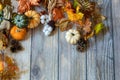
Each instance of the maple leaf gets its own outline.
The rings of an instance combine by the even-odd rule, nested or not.
[[[67,3],[66,4],[66,5],[64,9],[67,14],[69,20],[73,21],[77,21],[82,19],[84,15],[83,13],[77,11],[77,13],[73,8],[72,10],[72,6],[70,2],[69,2]],[[77,10],[80,8],[78,7],[76,8],[79,8],[75,10]],[[76,13],[75,14],[75,12],[76,12]]]
[[[19,0],[18,5],[19,3],[18,8],[18,12],[23,13],[29,10],[30,10],[30,2],[26,0]]]
[[[90,20],[91,19],[86,19],[84,25],[83,24],[83,29],[85,33],[89,33],[91,30],[91,24],[92,24]]]
[[[54,8],[53,11],[53,17],[54,21],[56,21],[63,18],[64,17],[63,12],[61,9],[62,8]]]

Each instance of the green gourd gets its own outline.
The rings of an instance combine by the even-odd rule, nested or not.
[[[23,28],[27,27],[29,22],[28,17],[22,14],[17,14],[13,17],[13,21],[12,22],[19,28]]]

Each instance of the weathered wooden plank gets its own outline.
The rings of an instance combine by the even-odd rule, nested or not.
[[[115,65],[114,63],[115,69],[115,80],[119,80],[120,78],[120,59],[119,61],[120,55],[120,44],[119,43],[120,37],[119,33],[120,35],[120,9],[119,11],[120,7],[120,0],[112,0],[112,14],[113,28],[113,33],[114,37],[113,35],[114,39],[114,55]]]
[[[49,37],[44,35],[44,33],[42,31],[42,26],[39,26],[39,27],[34,30],[33,29],[32,36],[32,46],[31,50],[32,52],[31,67],[31,80],[58,80],[58,35],[57,33],[51,37],[51,36]]]
[[[31,35],[30,37],[31,32],[28,32],[28,34],[26,40],[21,42],[23,47],[24,47],[24,50],[16,53],[11,53],[9,50],[9,48],[6,53],[8,53],[6,54],[10,56],[14,58],[12,59],[15,59],[16,63],[17,63],[19,68],[21,72],[25,72],[20,75],[20,79],[18,80],[25,80],[23,79],[30,80],[30,61],[31,47]],[[29,38],[28,39],[28,37],[29,37]]]
[[[71,45],[70,44],[66,42],[65,37],[65,32],[61,33],[63,32],[59,32],[59,80],[86,80],[86,55],[85,53],[81,53],[76,51],[76,47]]]
[[[9,48],[7,51],[8,56],[9,55],[15,59],[20,69],[20,71],[24,71],[26,73],[22,74],[21,73],[20,80],[25,80],[23,79],[30,80],[30,61],[31,47],[31,32],[29,31],[27,35],[25,40],[23,41],[21,41],[23,48],[24,46],[24,51],[17,52],[17,54],[14,53],[14,54],[9,51]],[[18,11],[17,10],[18,2],[15,0],[11,0],[12,4],[14,7],[14,12]]]
[[[112,22],[111,9],[112,11],[111,6],[111,1],[109,0],[101,0],[102,1],[101,4],[102,2],[101,7],[102,5],[102,11],[105,16],[107,16],[107,21],[106,19],[105,24],[107,27],[106,31],[104,31],[100,34],[94,39],[90,40],[92,41],[92,43],[90,42],[91,45],[94,45],[89,47],[92,47],[88,50],[87,55],[87,80],[114,80],[114,62],[113,57],[114,59],[113,52],[113,47],[112,43],[113,45],[112,40],[113,42],[112,33]],[[97,0],[95,1],[101,1],[99,0]]]

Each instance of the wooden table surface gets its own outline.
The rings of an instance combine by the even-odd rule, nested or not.
[[[21,70],[27,70],[27,72],[26,73],[21,75],[21,79],[19,80],[120,80],[120,32],[120,0],[97,0],[95,1],[99,1],[103,9],[102,10],[103,15],[107,16],[107,21],[106,19],[105,24],[107,27],[107,31],[108,32],[104,31],[99,35],[95,37],[90,40],[90,47],[86,52],[82,53],[76,51],[76,47],[71,45],[66,42],[65,37],[65,32],[60,32],[58,29],[56,32],[53,36],[47,37],[43,34],[42,30],[42,26],[39,26],[39,27],[28,32],[28,33],[27,37],[25,41],[22,41],[22,45],[24,46],[25,50],[16,54],[8,54],[14,57],[17,61]],[[13,4],[17,6],[17,2],[16,0],[12,0]]]

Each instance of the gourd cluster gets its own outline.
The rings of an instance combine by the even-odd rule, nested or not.
[[[104,27],[103,21],[105,20],[105,16],[104,16],[100,13],[101,11],[100,6],[96,3],[98,2],[92,2],[88,0],[72,0],[74,1],[68,0],[18,0],[18,13],[14,13],[14,14],[9,10],[13,10],[12,9],[9,5],[6,5],[5,8],[1,2],[0,7],[0,30],[6,29],[9,30],[10,36],[14,39],[18,41],[24,40],[28,31],[26,30],[31,29],[38,27],[41,25],[43,26],[43,32],[46,36],[50,36],[53,31],[58,27],[59,28],[61,32],[66,31],[66,33],[65,38],[67,42],[73,45],[76,45],[77,47],[76,49],[81,52],[86,50],[88,46],[88,40],[95,35],[97,35]],[[6,44],[5,42],[1,45],[7,44],[8,41],[6,39]],[[40,11],[35,10],[36,7],[40,9]],[[5,33],[4,35],[6,36]],[[11,25],[12,23],[12,27]]]

